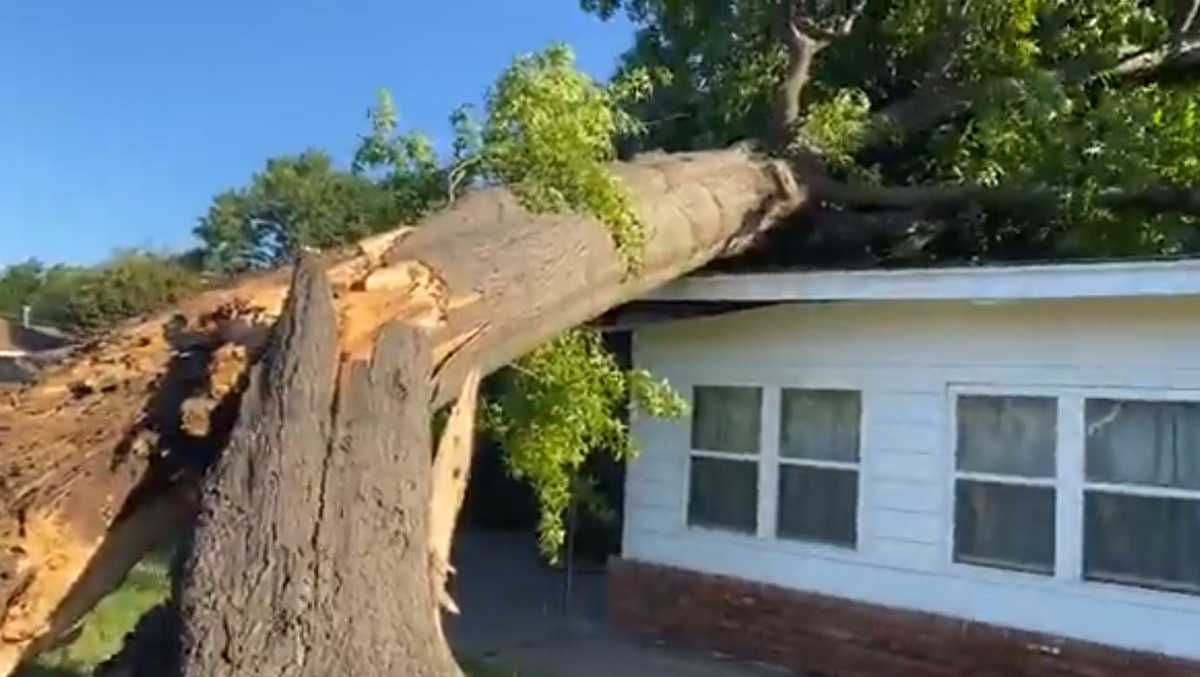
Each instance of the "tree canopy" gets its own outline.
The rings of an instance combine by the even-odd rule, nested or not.
[[[794,152],[817,160],[841,185],[827,187],[824,208],[813,214],[816,234],[843,236],[857,249],[874,244],[873,260],[908,260],[1176,254],[1198,249],[1195,196],[1185,192],[1200,179],[1197,72],[1199,38],[1195,2],[1124,0],[905,0],[886,2],[736,0],[720,3],[667,0],[580,0],[583,8],[606,18],[623,11],[639,26],[635,46],[623,56],[622,69],[665,69],[673,77],[636,110],[649,131],[633,147],[682,150],[720,146],[742,139],[770,139],[782,124]]]

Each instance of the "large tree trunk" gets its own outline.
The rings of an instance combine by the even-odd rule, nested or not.
[[[230,445],[205,481],[194,541],[180,579],[181,675],[191,677],[427,675],[440,677],[459,673],[439,629],[429,547],[431,359],[427,333],[396,323],[385,328],[370,360],[338,364],[335,310],[325,276],[318,266],[302,266],[266,357],[253,370]]]
[[[131,323],[97,342],[0,406],[0,675],[7,675],[21,658],[60,637],[112,586],[159,536],[175,529],[193,511],[199,476],[228,441],[248,379],[247,367],[255,360],[286,296],[289,271],[278,271],[192,298],[165,314]],[[807,196],[784,165],[736,149],[687,155],[655,155],[615,168],[633,195],[637,211],[651,230],[640,275],[630,276],[604,225],[577,215],[529,215],[506,190],[473,193],[414,229],[402,229],[361,243],[357,251],[331,258],[324,264],[335,293],[331,317],[337,317],[336,353],[343,385],[363,379],[365,384],[337,395],[375,399],[366,363],[383,327],[400,320],[428,332],[433,407],[449,402],[470,372],[488,372],[563,331],[724,254],[733,253],[804,204]],[[312,489],[298,486],[279,491],[300,492]],[[273,481],[293,482],[292,474]]]

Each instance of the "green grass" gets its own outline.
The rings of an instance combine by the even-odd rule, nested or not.
[[[126,634],[131,631],[142,614],[167,598],[170,585],[168,568],[163,557],[151,557],[136,566],[119,588],[107,597],[84,619],[79,636],[71,643],[38,657],[34,663],[23,668],[15,677],[88,677],[95,667],[119,650]],[[468,677],[522,677],[516,672],[468,657],[459,659]]]
[[[121,587],[107,597],[85,618],[79,635],[73,642],[40,656],[33,665],[27,667],[19,673],[19,677],[73,677],[90,674],[92,668],[119,650],[126,634],[132,629],[141,615],[164,600],[170,592],[167,565],[156,557],[140,563],[129,573]]]

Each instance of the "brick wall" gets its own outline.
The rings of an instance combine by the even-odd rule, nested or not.
[[[1200,665],[1149,654],[1124,651],[1110,647],[915,612],[897,610],[736,579],[622,559],[610,561],[608,583],[610,618],[623,631],[781,665],[804,674],[844,677],[878,677],[894,675],[921,677],[1093,677],[1128,676],[1165,677],[1200,676]]]

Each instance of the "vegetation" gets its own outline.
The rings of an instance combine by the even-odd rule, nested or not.
[[[1195,3],[1133,0],[911,0],[884,2],[738,0],[719,3],[664,0],[582,0],[582,7],[605,18],[623,10],[639,27],[636,44],[623,58],[622,70],[655,69],[670,72],[669,85],[657,89],[634,110],[649,132],[630,147],[687,150],[720,146],[745,138],[770,139],[783,127],[782,144],[826,186],[808,232],[839,242],[840,250],[820,255],[858,258],[866,248],[872,260],[888,262],[1186,253],[1199,249],[1196,199],[1185,192],[1200,180],[1200,92],[1196,80],[1197,23]]]
[[[89,268],[60,265],[47,268],[35,259],[8,267],[0,277],[0,313],[17,318],[28,305],[33,320],[78,333],[86,333],[103,330],[124,319],[168,305],[197,290],[202,284],[200,274],[181,257],[174,257],[137,250],[119,251],[99,266]]]
[[[82,622],[78,637],[68,645],[39,656],[36,662],[21,673],[21,677],[81,677],[91,674],[92,669],[118,651],[126,635],[135,625],[141,615],[166,599],[170,589],[167,565],[160,557],[151,557],[137,565],[130,573],[121,587],[103,600]]]

